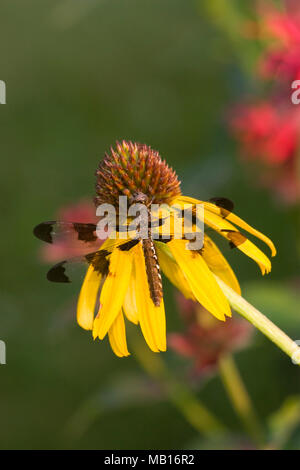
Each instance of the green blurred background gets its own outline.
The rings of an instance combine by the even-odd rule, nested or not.
[[[244,295],[295,339],[300,339],[299,294],[291,287],[299,273],[295,211],[287,210],[274,200],[266,190],[258,189],[237,157],[237,151],[226,130],[225,115],[232,104],[255,85],[247,79],[233,43],[211,16],[206,1],[176,0],[2,0],[0,10],[0,77],[7,85],[7,105],[0,105],[2,230],[1,234],[0,337],[7,344],[7,364],[0,366],[0,449],[21,448],[175,449],[213,446],[193,429],[146,375],[134,357],[119,359],[113,355],[107,342],[93,342],[91,335],[80,329],[75,323],[75,303],[80,284],[57,285],[47,282],[45,275],[47,267],[38,260],[40,244],[33,236],[32,227],[41,221],[52,219],[60,207],[94,195],[94,171],[105,151],[118,139],[129,139],[149,144],[160,152],[179,174],[184,193],[204,199],[224,195],[235,202],[235,212],[273,239],[279,251],[270,276],[262,278],[256,265],[239,252],[226,252],[242,284]],[[300,369],[258,332],[252,346],[236,355],[237,362],[261,419],[266,420],[291,397],[300,394]],[[229,403],[219,378],[215,376],[196,387],[197,396],[229,427],[228,436],[243,436],[243,430]],[[179,330],[181,326],[172,288],[166,285],[166,304],[168,331]],[[174,353],[168,351],[163,358],[180,373],[184,380],[185,366],[181,367]],[[300,426],[297,426],[287,444],[288,448],[300,448]],[[259,51],[247,48],[250,63]],[[244,0],[244,7],[250,9],[251,0]]]

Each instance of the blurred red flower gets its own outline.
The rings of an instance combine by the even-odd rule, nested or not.
[[[300,4],[298,0],[287,0],[285,3],[285,11],[279,11],[275,8],[265,4],[261,7],[260,15],[262,18],[262,26],[267,36],[278,41],[268,44],[263,58],[260,65],[260,69],[264,77],[273,78],[275,76],[279,79],[284,81],[289,80],[295,80],[300,78]]]
[[[267,97],[249,104],[239,104],[228,116],[229,125],[233,134],[240,143],[242,156],[259,163],[260,167],[257,170],[257,182],[269,188],[283,200],[288,203],[294,203],[300,200],[299,154],[300,150],[300,105],[292,104],[291,97],[293,92],[292,82],[300,78],[300,1],[286,0],[285,5],[285,10],[281,11],[264,2],[259,6],[259,16],[263,33],[263,38],[273,38],[272,42],[264,42],[265,50],[261,61],[258,67],[262,77],[273,79],[273,84]]]
[[[224,323],[216,319],[207,311],[197,303],[184,298],[183,294],[178,294],[177,298],[179,307],[185,324],[185,333],[172,333],[168,335],[168,343],[171,348],[180,355],[193,359],[194,365],[194,371],[197,375],[206,373],[211,371],[217,367],[219,359],[224,355],[238,349],[248,346],[250,341],[253,329],[252,325],[245,320],[233,317]]]
[[[232,116],[230,123],[232,129],[242,145],[242,149],[244,154],[253,158],[259,158],[270,164],[281,164],[294,156],[298,143],[298,127],[300,123],[300,110],[291,104],[285,105],[277,105],[267,101],[264,101],[257,104],[243,105],[238,106]]]

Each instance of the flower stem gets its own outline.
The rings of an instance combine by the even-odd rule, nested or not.
[[[215,276],[220,287],[227,298],[232,308],[250,322],[274,343],[291,358],[295,364],[300,365],[300,347],[269,319],[228,286],[219,278]]]
[[[251,400],[238,369],[232,356],[229,354],[220,358],[219,365],[218,363],[220,376],[233,406],[236,412],[240,417],[247,432],[257,444],[262,444],[264,440],[264,434],[260,423],[258,419]]]
[[[145,371],[154,379],[159,381],[168,397],[173,404],[181,413],[192,427],[206,437],[218,436],[225,433],[225,429],[223,425],[199,400],[187,386],[173,375],[160,356],[151,353],[137,337],[132,337],[131,344],[131,348],[136,358]]]

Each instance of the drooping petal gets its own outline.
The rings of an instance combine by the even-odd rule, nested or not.
[[[235,247],[254,260],[260,267],[262,274],[269,273],[271,270],[271,263],[268,257],[246,237],[233,225],[226,219],[215,212],[209,210],[205,210],[204,215],[204,220],[205,224],[212,228],[225,238],[231,242],[231,246]],[[180,197],[173,203],[180,204],[194,203],[197,204],[210,204],[188,197]],[[255,231],[258,235],[260,232]],[[218,207],[211,204],[211,206]]]
[[[101,276],[99,272],[95,271],[93,266],[91,265],[88,269],[82,285],[77,305],[77,321],[79,325],[83,328],[90,331],[93,327],[94,316],[97,297],[101,281]]]
[[[225,315],[231,317],[231,311],[228,301],[219,287],[212,273],[201,255],[195,251],[187,249],[187,240],[174,240],[169,241],[168,245],[176,261],[182,270],[189,283],[191,290],[198,301],[210,312],[218,319],[225,321]]]
[[[108,335],[110,344],[112,349],[117,356],[120,357],[128,356],[129,354],[127,347],[126,334],[124,318],[122,312],[120,312],[112,324],[108,331]]]
[[[138,319],[138,313],[136,299],[136,288],[137,290],[136,281],[135,269],[134,262],[132,266],[132,271],[127,291],[125,295],[124,301],[123,304],[123,309],[124,313],[128,320],[135,324],[138,324],[139,320]]]
[[[170,250],[166,244],[159,242],[154,242],[157,249],[157,253],[160,267],[164,273],[177,289],[181,291],[186,298],[196,301],[195,297],[191,290],[188,282],[179,266],[176,261]]]
[[[268,245],[271,251],[271,255],[273,258],[276,254],[276,249],[272,241],[266,236],[248,224],[235,214],[231,212],[226,215],[226,220],[227,220],[247,231],[261,240]],[[214,204],[208,202],[204,202],[204,208],[214,213],[222,216],[222,209]]]
[[[211,271],[215,274],[221,279],[236,292],[241,296],[241,291],[239,283],[232,269],[227,261],[219,249],[213,241],[205,234],[204,241],[204,245],[201,251],[201,255]]]
[[[132,250],[126,251],[115,248],[110,257],[109,271],[103,286],[100,297],[101,308],[96,322],[94,322],[93,333],[94,338],[98,336],[103,339],[118,314],[121,310],[122,306],[129,282],[132,268]]]
[[[155,306],[152,299],[151,299],[146,270],[144,255],[141,243],[139,243],[134,249],[135,280],[136,290],[136,302],[140,325],[143,334],[148,345],[153,352],[166,351],[166,322],[163,298],[162,298],[159,306]]]

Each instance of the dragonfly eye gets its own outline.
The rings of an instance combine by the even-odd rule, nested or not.
[[[147,204],[148,202],[148,196],[146,195],[142,192],[136,192],[130,199],[130,204],[139,203]]]

